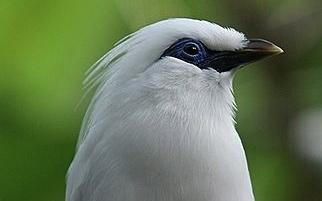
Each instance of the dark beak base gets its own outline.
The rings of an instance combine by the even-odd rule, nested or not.
[[[200,66],[202,68],[212,68],[219,72],[224,72],[229,71],[237,67],[245,66],[246,65],[262,59],[267,57],[283,53],[282,49],[270,42],[262,39],[248,39],[245,47],[239,50],[233,51],[213,51],[208,59],[201,63]]]

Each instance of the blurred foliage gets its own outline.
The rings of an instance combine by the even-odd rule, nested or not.
[[[64,200],[65,175],[74,153],[74,149],[82,118],[86,108],[86,103],[75,109],[82,96],[81,83],[87,68],[109,49],[117,40],[147,24],[171,17],[189,17],[210,20],[220,24],[234,27],[252,37],[263,37],[275,42],[285,50],[285,54],[250,66],[242,70],[237,75],[234,85],[238,107],[237,126],[247,152],[254,190],[257,201],[285,201],[322,200],[322,163],[301,157],[292,140],[292,132],[289,132],[293,119],[307,109],[322,109],[322,4],[320,0],[297,0],[271,1],[249,0],[244,1],[230,0],[225,1],[201,0],[114,0],[71,1],[59,0],[54,1],[26,0],[0,0],[0,7],[0,162],[0,201],[60,201]]]

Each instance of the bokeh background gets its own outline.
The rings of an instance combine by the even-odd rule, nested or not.
[[[88,97],[78,108],[77,106],[83,94],[82,83],[85,71],[119,39],[143,26],[159,20],[174,17],[189,17],[209,20],[225,26],[230,26],[245,33],[249,37],[260,37],[273,41],[285,50],[285,54],[251,65],[243,69],[237,74],[234,84],[236,99],[238,105],[237,126],[247,152],[256,201],[322,201],[322,0],[247,0],[243,1],[233,0],[217,1],[209,0],[89,0],[0,0],[0,201],[64,201],[65,175],[73,156],[77,137],[83,116],[89,101]]]

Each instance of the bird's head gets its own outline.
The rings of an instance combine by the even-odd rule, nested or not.
[[[145,27],[121,40],[115,47],[98,61],[91,72],[86,81],[90,84],[104,83],[108,79],[118,84],[124,83],[153,68],[155,73],[166,70],[182,74],[186,71],[202,74],[206,72],[216,78],[218,82],[232,78],[233,72],[240,67],[269,56],[281,53],[283,50],[272,43],[261,39],[247,39],[244,34],[231,28],[224,28],[216,24],[205,21],[181,18],[161,21]]]
[[[205,100],[205,93],[212,91],[211,97],[215,99],[222,97],[218,102],[220,108],[228,102],[231,109],[234,101],[231,93],[231,83],[234,72],[240,67],[268,56],[277,54],[283,52],[280,48],[270,42],[259,39],[247,39],[244,34],[231,28],[224,28],[216,24],[204,21],[180,18],[182,19],[172,19],[161,21],[145,27],[126,37],[116,44],[114,48],[105,55],[93,66],[85,82],[89,87],[99,85],[98,89],[89,110],[95,115],[102,113],[113,95],[116,93],[124,92],[123,96],[119,97],[113,104],[118,101],[127,100],[132,96],[142,96],[137,98],[142,104],[147,99],[153,97],[159,97],[160,100],[154,100],[149,102],[155,102],[167,100],[174,100],[173,93],[180,98],[191,101],[191,105],[200,100]],[[208,102],[215,102],[217,101],[209,98]],[[182,103],[176,102],[175,105],[179,105]],[[153,94],[148,94],[149,89]]]

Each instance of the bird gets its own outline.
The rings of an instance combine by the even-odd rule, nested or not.
[[[95,92],[90,102],[82,124],[75,155],[67,173],[66,186],[66,201],[255,201],[245,152],[240,138],[235,128],[235,120],[236,106],[233,93],[233,79],[236,72],[248,64],[284,52],[281,48],[271,42],[261,39],[249,39],[241,32],[205,20],[182,18],[171,18],[148,25],[118,41],[112,49],[103,56],[90,68],[84,81],[86,87]]]

